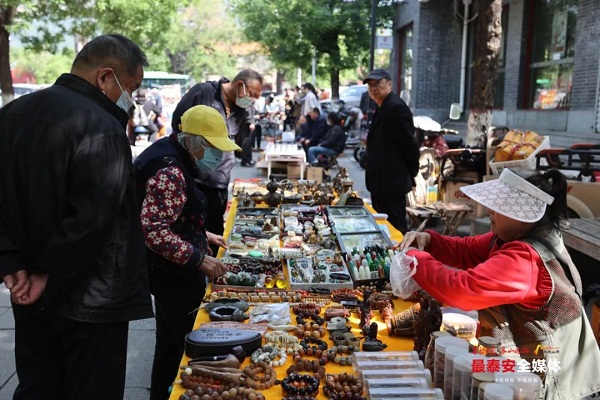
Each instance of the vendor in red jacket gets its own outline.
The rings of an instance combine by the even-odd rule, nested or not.
[[[400,247],[417,260],[414,280],[440,302],[467,310],[478,310],[483,335],[493,336],[501,340],[505,356],[520,355],[516,363],[522,371],[528,367],[542,377],[541,399],[579,399],[600,391],[600,375],[596,372],[600,361],[600,353],[582,306],[580,277],[564,245],[560,231],[561,224],[567,214],[566,199],[567,187],[565,177],[557,170],[531,174],[525,178],[505,168],[499,179],[460,188],[464,193],[487,208],[490,215],[492,232],[483,235],[461,238],[443,236],[431,231],[421,233],[409,232]]]

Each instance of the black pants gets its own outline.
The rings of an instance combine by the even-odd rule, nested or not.
[[[207,213],[208,217],[206,223],[206,230],[214,234],[223,235],[224,229],[224,215],[227,207],[228,189],[218,189],[199,184],[198,187],[205,195],[207,199]],[[214,245],[209,246],[213,252],[213,256],[216,256],[219,248]]]
[[[379,213],[384,213],[388,215],[387,221],[403,234],[406,234],[408,227],[406,216],[406,195],[401,195],[403,196],[381,199],[372,198],[372,207]]]
[[[258,124],[257,124],[252,134],[253,135],[252,146],[253,147],[259,149],[261,148],[262,132],[262,126]],[[254,142],[256,145],[254,146]]]
[[[156,315],[156,341],[151,380],[151,400],[164,400],[169,398],[168,389],[178,377],[179,367],[184,351],[185,336],[193,329],[197,309],[200,305],[205,293],[205,279],[203,274],[186,271],[181,266],[181,270],[163,268],[151,270],[150,277],[151,289],[154,296]]]
[[[16,368],[19,383],[15,391],[13,400],[96,399],[122,399],[124,395],[128,332],[128,322],[108,323],[93,323],[76,321],[64,318],[48,310],[39,311],[36,306],[21,306],[12,304],[15,323],[15,346]]]

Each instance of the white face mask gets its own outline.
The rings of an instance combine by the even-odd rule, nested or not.
[[[247,93],[245,85],[243,81],[242,80],[242,84],[244,89],[244,97],[237,97],[236,100],[236,105],[241,108],[245,109],[249,107],[254,103],[254,99],[247,95]]]
[[[114,77],[122,93],[115,104],[122,109],[131,117],[134,111],[136,103],[129,94],[129,93],[123,90],[118,79],[116,75],[113,70]]]

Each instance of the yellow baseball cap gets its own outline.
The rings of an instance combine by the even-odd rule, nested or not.
[[[223,116],[215,109],[211,107],[203,105],[198,105],[189,109],[182,115],[180,127],[181,132],[188,134],[201,136],[216,148],[222,151],[237,151],[242,150],[228,136],[228,131]]]

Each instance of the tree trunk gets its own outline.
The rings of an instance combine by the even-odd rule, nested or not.
[[[330,70],[330,74],[331,94],[331,98],[339,99],[339,84],[340,86],[339,76],[340,70],[336,67],[332,67]]]
[[[10,34],[6,28],[7,26],[12,24],[13,22],[15,12],[15,8],[11,6],[2,6],[0,9],[0,89],[2,92],[2,104],[5,104],[12,100],[14,96],[14,92],[10,67],[9,46],[9,36]]]
[[[501,45],[502,30],[501,25],[502,0],[479,0],[479,16],[477,20],[475,30],[474,65],[473,70],[474,78],[473,93],[467,131],[466,142],[468,146],[485,148],[487,136],[486,131],[492,122],[491,110],[494,105],[494,93],[498,67],[498,58]]]

